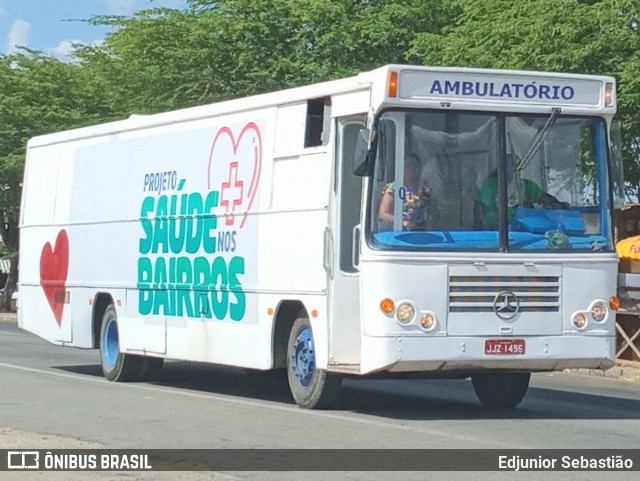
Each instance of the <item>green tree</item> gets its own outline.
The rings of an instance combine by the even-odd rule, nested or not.
[[[435,35],[430,33],[420,34],[410,49],[411,58],[424,64],[532,70],[614,75],[618,81],[618,118],[623,124],[623,149],[625,164],[625,176],[630,196],[636,200],[640,194],[640,0],[528,0],[517,2],[502,0],[468,0],[459,3],[463,11],[453,27]]]
[[[110,117],[109,108],[100,101],[99,88],[77,64],[68,64],[34,52],[20,54],[0,56],[0,149],[0,234],[5,246],[5,253],[11,261],[11,269],[5,290],[0,298],[0,310],[8,310],[17,278],[19,210],[26,144],[29,138],[38,135],[104,121]]]
[[[388,63],[406,62],[408,49],[420,33],[438,34],[455,16],[449,2],[434,0],[412,0],[391,2],[380,0],[352,0],[337,2],[314,0],[235,0],[209,1],[193,0],[185,11],[162,9],[147,10],[130,17],[97,17],[92,22],[113,25],[115,29],[100,46],[87,47],[79,53],[85,67],[99,73],[113,88],[114,110],[147,113],[207,103],[342,77]]]

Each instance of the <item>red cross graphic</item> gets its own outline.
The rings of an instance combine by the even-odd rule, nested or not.
[[[242,205],[243,187],[243,181],[238,180],[238,163],[233,161],[230,165],[229,174],[229,181],[223,183],[221,191],[221,200],[220,204],[226,208],[226,225],[230,226],[234,224],[234,212],[236,207]],[[227,192],[228,198],[226,198],[225,192]],[[232,202],[232,206],[230,206],[230,202]]]

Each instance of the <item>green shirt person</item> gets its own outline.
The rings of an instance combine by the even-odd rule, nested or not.
[[[485,182],[474,198],[474,230],[497,230],[499,217],[498,210],[498,181],[497,174],[493,173]],[[510,182],[508,186],[508,195],[509,219],[513,214],[516,206],[521,205],[530,205],[544,200],[546,196],[550,197],[533,181],[526,179],[519,179],[519,186],[514,182]]]

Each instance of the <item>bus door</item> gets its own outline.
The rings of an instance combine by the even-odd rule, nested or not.
[[[353,174],[353,155],[359,132],[365,125],[365,116],[354,116],[340,119],[337,125],[337,138],[335,162],[329,214],[329,226],[325,234],[325,268],[327,269],[329,290],[328,295],[330,326],[330,364],[342,364],[347,369],[351,368],[356,369],[360,362],[360,301],[358,260],[362,203],[362,177]]]

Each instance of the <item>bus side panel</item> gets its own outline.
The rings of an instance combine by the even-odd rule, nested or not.
[[[69,219],[69,199],[75,149],[73,145],[65,144],[56,144],[45,148],[28,146],[21,210],[20,263],[21,308],[19,314],[19,326],[52,342],[59,343],[72,343],[72,320],[69,310],[63,308],[68,301],[66,286],[69,267],[69,241],[66,226]]]
[[[273,319],[266,311],[284,300],[301,300],[320,315],[312,322],[317,325],[318,365],[326,365],[325,272],[323,268],[323,233],[327,220],[328,181],[331,161],[324,152],[273,161],[274,109],[195,121],[39,147],[42,156],[28,165],[25,186],[21,278],[25,294],[21,325],[50,341],[85,347],[93,343],[91,303],[98,292],[110,295],[118,311],[122,351],[262,368],[271,366]],[[49,304],[40,276],[40,253],[51,251],[49,263],[62,293],[57,295],[61,305]],[[53,165],[48,161],[56,153]]]

